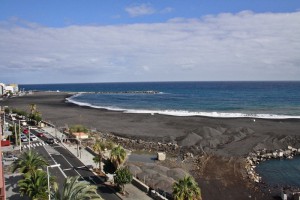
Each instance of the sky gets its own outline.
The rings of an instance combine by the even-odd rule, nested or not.
[[[120,82],[161,81],[271,81],[275,80],[290,81],[300,81],[300,0],[163,0],[134,1],[124,0],[23,0],[0,0],[0,82],[27,84],[58,83]]]

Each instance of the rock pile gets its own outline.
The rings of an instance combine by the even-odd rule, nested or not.
[[[121,145],[125,148],[129,150],[139,150],[153,152],[151,151],[157,152],[159,151],[169,153],[167,154],[177,155],[179,154],[181,150],[179,146],[178,146],[176,142],[163,143],[159,142],[145,141],[141,139],[133,139],[121,137],[110,133],[102,133],[102,138],[105,138],[106,140],[110,140],[116,143]]]
[[[282,159],[280,158],[292,159],[293,157],[294,156],[300,154],[300,148],[293,148],[292,146],[288,146],[288,148],[284,150],[281,149],[272,151],[265,149],[259,150],[254,152],[250,152],[248,156],[246,158],[246,165],[245,167],[249,178],[255,182],[257,182],[257,183],[261,181],[261,178],[258,173],[255,172],[256,165],[263,161],[265,161],[271,159],[278,159],[276,158]]]

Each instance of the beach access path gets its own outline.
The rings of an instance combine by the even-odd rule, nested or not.
[[[93,160],[94,156],[84,148],[81,149],[81,155],[82,156],[78,155],[77,149],[77,145],[72,145],[69,143],[65,143],[61,142],[61,144],[75,156],[83,163],[87,166],[93,166],[94,169],[96,166],[95,162]],[[140,199],[147,200],[151,200],[153,199],[144,192],[138,189],[138,188],[131,184],[126,184],[125,186],[125,190],[128,194],[124,196],[118,193],[116,193],[121,199],[126,200],[133,200]],[[44,127],[43,129],[55,138],[59,139],[66,138],[66,137],[63,133],[56,129],[52,127]],[[102,165],[103,167],[103,162]]]

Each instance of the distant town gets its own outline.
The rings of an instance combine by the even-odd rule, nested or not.
[[[0,81],[0,100],[4,98],[15,96],[21,96],[25,94],[24,89],[22,90],[20,89],[18,84],[14,83],[9,84],[1,83]]]

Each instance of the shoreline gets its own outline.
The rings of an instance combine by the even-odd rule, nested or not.
[[[200,111],[176,110],[158,110],[136,109],[129,109],[114,107],[105,107],[101,106],[93,105],[89,103],[76,101],[72,99],[83,94],[115,94],[130,93],[130,92],[77,92],[70,96],[66,98],[66,102],[74,104],[78,106],[83,106],[90,107],[96,109],[104,109],[110,111],[115,111],[124,113],[139,114],[149,114],[153,115],[156,114],[172,116],[185,117],[203,117],[214,118],[235,119],[242,118],[251,119],[255,121],[257,119],[279,120],[292,119],[299,119],[300,121],[300,116],[287,115],[271,114],[263,114],[259,113],[255,114],[240,113],[234,112],[220,112],[214,111],[210,112]],[[154,91],[135,91],[131,93],[133,93],[156,94],[160,92]]]
[[[28,95],[9,99],[4,101],[0,101],[0,105],[13,107],[24,110],[29,111],[29,105],[33,103],[37,105],[37,110],[41,112],[44,119],[52,123],[57,127],[62,127],[67,125],[82,124],[91,129],[96,129],[103,133],[112,133],[113,135],[136,140],[142,140],[152,142],[156,144],[161,143],[177,145],[183,150],[196,156],[191,161],[195,169],[191,172],[196,178],[203,192],[203,199],[217,200],[221,196],[233,197],[230,199],[249,199],[249,194],[257,196],[257,199],[271,199],[263,193],[257,193],[259,186],[250,182],[246,175],[246,171],[244,165],[245,157],[249,152],[259,150],[265,148],[269,150],[284,149],[289,145],[300,149],[300,137],[299,133],[300,127],[300,119],[256,119],[254,123],[253,118],[217,118],[194,116],[189,116],[185,117],[175,116],[127,113],[102,109],[97,109],[85,106],[80,106],[66,102],[66,98],[73,95],[69,93],[55,92],[37,92],[32,95]],[[216,188],[218,188],[218,194],[216,194]],[[201,157],[204,153],[206,156]]]

